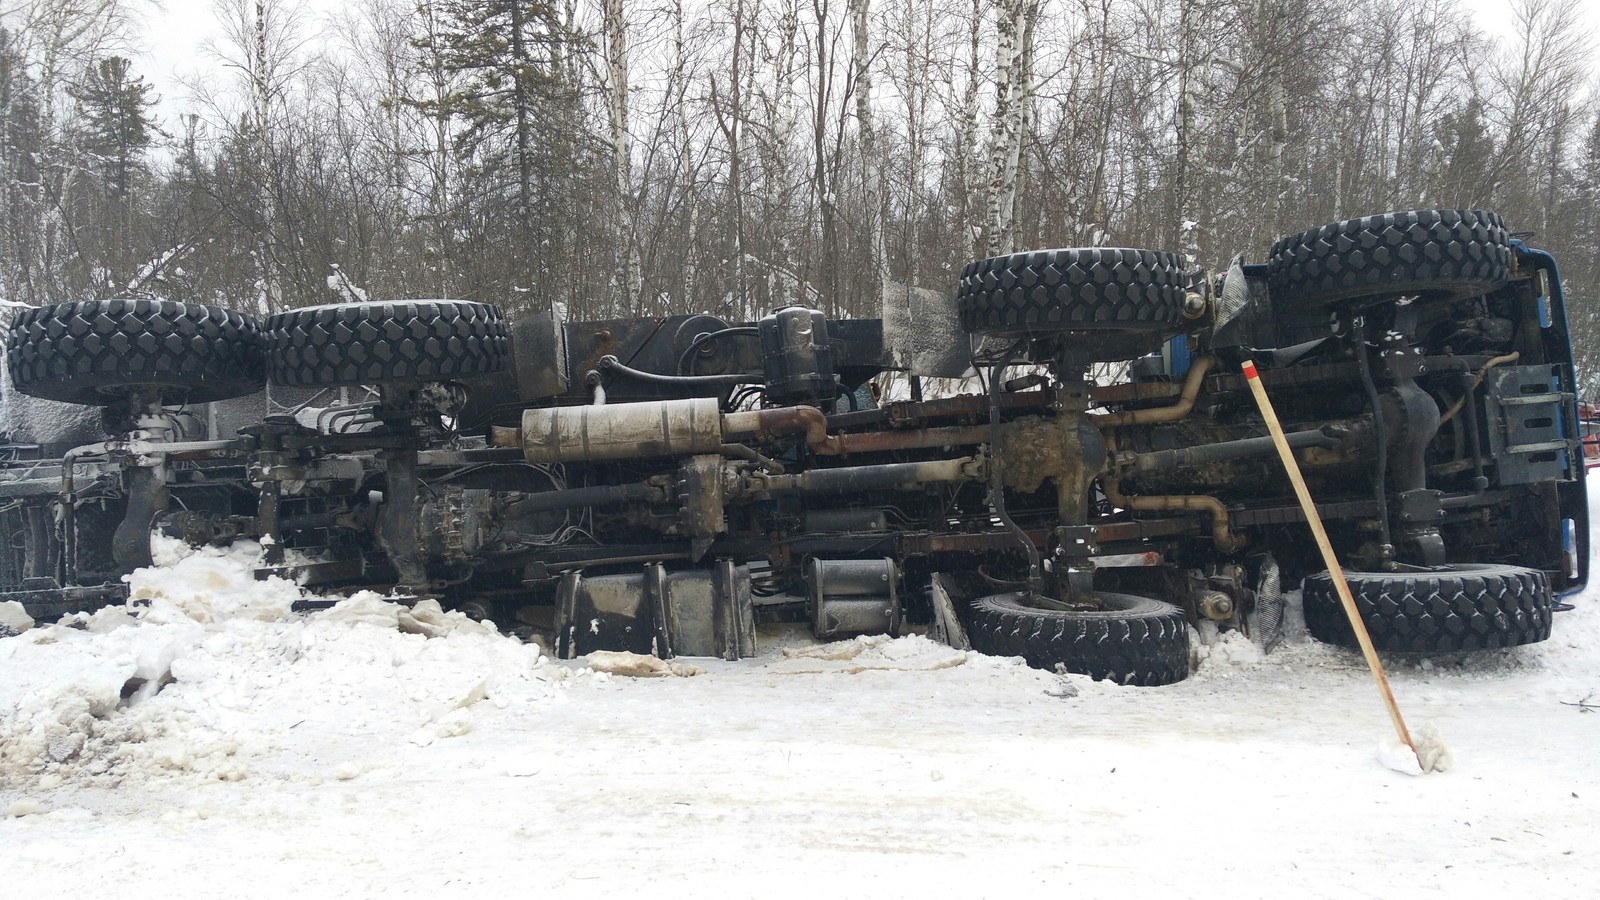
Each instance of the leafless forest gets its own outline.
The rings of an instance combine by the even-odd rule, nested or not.
[[[35,303],[137,292],[266,311],[351,297],[454,297],[495,302],[512,314],[564,301],[580,317],[699,311],[741,317],[783,301],[801,301],[837,314],[874,315],[885,290],[948,289],[965,260],[1019,249],[1103,244],[1178,249],[1214,269],[1238,252],[1260,262],[1275,236],[1342,218],[1411,207],[1492,207],[1563,263],[1581,361],[1595,372],[1600,345],[1600,127],[1588,39],[1573,17],[1581,0],[1510,0],[1515,36],[1490,41],[1455,0],[434,0],[355,0],[328,22],[280,0],[216,0],[227,26],[213,79],[155,109],[155,91],[128,60],[141,37],[127,0],[0,0],[0,298]]]

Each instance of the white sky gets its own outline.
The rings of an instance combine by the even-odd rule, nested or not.
[[[144,23],[144,34],[139,44],[144,50],[135,54],[136,70],[154,85],[164,104],[157,114],[163,118],[187,105],[184,101],[190,92],[186,82],[202,78],[228,78],[213,48],[221,43],[223,30],[218,17],[218,0],[131,0]],[[341,0],[298,0],[307,10],[307,29],[319,29],[326,14],[341,7]]]
[[[136,9],[141,9],[145,23],[144,52],[136,54],[136,69],[155,85],[167,108],[180,107],[187,92],[182,80],[206,76],[218,77],[221,73],[215,56],[203,48],[219,40],[221,32],[216,13],[217,0],[133,0]],[[1514,25],[1510,0],[1460,0],[1481,29],[1494,36],[1506,37]],[[320,18],[341,6],[340,0],[300,0],[309,11],[308,25],[320,28]],[[1580,5],[1589,35],[1600,36],[1600,0],[1587,0]],[[1600,72],[1600,37],[1595,37],[1596,70]]]

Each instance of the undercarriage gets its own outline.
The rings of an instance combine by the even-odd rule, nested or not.
[[[954,644],[1129,684],[1166,684],[1187,676],[1191,626],[1206,620],[1270,644],[1281,629],[1282,592],[1304,583],[1307,625],[1320,640],[1353,642],[1240,366],[1255,362],[1380,650],[1433,653],[1531,644],[1550,635],[1552,595],[1584,584],[1588,530],[1573,366],[1555,260],[1508,237],[1497,215],[1474,210],[1424,210],[1341,222],[1279,240],[1265,265],[1236,261],[1214,278],[1161,251],[1088,248],[1028,252],[969,264],[953,297],[875,319],[837,320],[791,305],[747,324],[706,315],[572,322],[560,307],[507,324],[492,305],[447,300],[338,304],[255,318],[211,307],[140,298],[71,303],[17,312],[7,341],[8,407],[38,407],[8,422],[0,474],[0,594],[44,618],[122,600],[122,574],[151,563],[151,530],[200,544],[256,539],[264,548],[259,577],[283,576],[326,594],[376,587],[404,602],[426,597],[532,637],[566,658],[598,650],[734,658],[754,654],[758,622],[808,622],[820,638],[926,629]],[[43,401],[101,410],[65,427]]]

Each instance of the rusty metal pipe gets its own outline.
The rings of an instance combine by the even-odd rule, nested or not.
[[[838,435],[836,439],[843,453],[851,453],[896,450],[918,449],[987,443],[990,439],[988,426],[952,426],[901,431],[876,432]]]
[[[1216,362],[1215,357],[1207,355],[1195,359],[1187,375],[1178,401],[1170,406],[1126,411],[1090,416],[1091,421],[1100,428],[1111,428],[1132,425],[1139,425],[1177,421],[1191,413],[1204,379]]]
[[[731,413],[723,416],[723,434],[725,439],[752,437],[763,440],[785,435],[804,434],[809,448],[819,455],[836,456],[842,454],[981,444],[989,441],[988,426],[956,426],[834,435],[827,434],[827,417],[818,409],[807,405]]]
[[[827,418],[819,408],[807,406],[786,407],[730,413],[722,416],[722,435],[725,442],[745,437],[755,437],[764,441],[773,437],[804,433],[809,447],[815,452],[824,455],[837,455],[844,452],[837,436],[827,435]]]
[[[1243,548],[1248,542],[1245,537],[1231,530],[1228,508],[1217,498],[1206,495],[1151,495],[1128,497],[1122,493],[1119,479],[1114,474],[1108,473],[1103,480],[1103,486],[1108,500],[1117,507],[1130,510],[1204,512],[1211,516],[1213,540],[1219,550],[1225,553],[1232,553]],[[1111,454],[1115,456],[1114,442],[1109,441]]]

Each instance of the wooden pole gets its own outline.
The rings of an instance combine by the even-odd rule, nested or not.
[[[1286,470],[1328,569],[1337,593],[1400,739],[1415,754],[1415,749],[1367,630],[1356,607],[1341,567],[1337,559],[1294,456],[1252,361],[1245,361],[1242,367],[1247,382],[1270,432],[1279,456]]]

